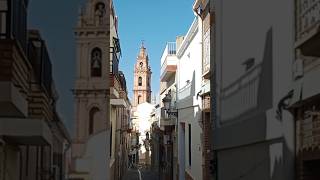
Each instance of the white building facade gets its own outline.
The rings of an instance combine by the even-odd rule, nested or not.
[[[202,129],[200,125],[201,118],[201,99],[198,95],[202,86],[202,66],[201,62],[202,58],[202,46],[201,44],[202,40],[201,27],[199,24],[198,18],[195,18],[186,36],[177,50],[178,63],[177,68],[177,98],[178,120],[178,153],[179,175],[179,179],[183,180],[186,179],[202,179],[202,152],[201,137]]]
[[[216,177],[221,180],[238,179],[252,180],[261,179],[279,180],[294,179],[294,122],[291,114],[283,107],[285,98],[291,90],[292,80],[293,45],[294,27],[293,1],[277,1],[247,0],[243,1],[217,0],[215,4],[215,19],[213,39],[216,76],[217,107],[215,125],[213,135],[217,166]]]

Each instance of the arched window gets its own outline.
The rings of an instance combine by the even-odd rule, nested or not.
[[[99,109],[95,107],[91,109],[89,113],[89,130],[88,128],[89,132],[89,136],[90,135],[94,133],[95,121],[97,120],[98,116]]]
[[[94,48],[91,53],[91,76],[94,77],[101,77],[102,71],[102,52],[100,48]]]
[[[139,95],[138,98],[138,104],[142,103],[141,102],[141,95]]]
[[[139,77],[138,80],[138,86],[142,86],[142,77]]]

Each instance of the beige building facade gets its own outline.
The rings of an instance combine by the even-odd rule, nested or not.
[[[109,63],[110,59],[109,50],[110,42],[109,25],[110,1],[106,0],[88,0],[85,7],[80,10],[77,27],[75,28],[76,44],[76,75],[75,86],[73,90],[75,105],[75,132],[72,145],[72,161],[70,174],[70,178],[79,178],[84,180],[89,179],[109,179],[110,172],[109,167],[109,146],[110,128],[109,123],[110,119],[109,114],[109,97],[110,93],[109,84]]]
[[[66,148],[69,143],[68,133],[63,124],[56,109],[56,103],[58,99],[58,95],[52,75],[52,68],[51,61],[45,41],[41,38],[39,30],[28,30],[26,21],[28,16],[27,11],[28,1],[11,1],[3,0],[0,6],[0,17],[13,17],[11,18],[3,18],[0,22],[1,29],[0,32],[0,180],[30,180],[39,179],[48,180],[50,179],[61,180],[65,179],[64,169],[65,165],[64,158]]]

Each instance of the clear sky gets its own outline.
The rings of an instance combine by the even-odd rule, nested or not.
[[[176,36],[186,34],[193,20],[194,16],[192,9],[192,7],[194,0],[114,0],[114,2],[116,13],[119,18],[119,32],[123,58],[120,61],[120,70],[124,71],[128,85],[129,97],[132,98],[133,80],[133,70],[142,40],[144,40],[144,43],[149,55],[149,62],[151,66],[152,74],[152,80],[151,84],[153,93],[158,93],[160,82],[159,78],[160,76],[160,61],[166,42],[171,41],[175,41]]]
[[[119,25],[120,41],[123,55],[120,61],[120,68],[126,75],[129,97],[132,98],[133,73],[133,69],[142,39],[144,40],[149,56],[152,72],[153,72],[151,86],[154,93],[159,92],[160,60],[166,41],[175,41],[176,35],[185,35],[193,20],[194,16],[192,9],[193,0],[114,0],[116,12],[119,18]],[[28,24],[29,28],[34,28],[39,29],[42,36],[46,41],[53,66],[53,75],[60,97],[58,104],[58,111],[70,130],[73,125],[73,97],[71,91],[74,85],[75,69],[75,44],[73,30],[77,22],[78,10],[79,6],[84,4],[85,0],[31,0],[29,5]]]

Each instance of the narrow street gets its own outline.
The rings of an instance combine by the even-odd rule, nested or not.
[[[138,165],[137,168],[132,168],[128,169],[125,175],[124,176],[123,180],[157,180],[159,179],[159,175],[158,173],[151,170],[150,168],[141,166],[142,165]]]
[[[162,0],[153,2],[149,0],[57,0],[53,1],[19,0],[0,0],[0,180],[198,180],[320,180],[320,0],[290,0],[286,1],[252,0]]]

